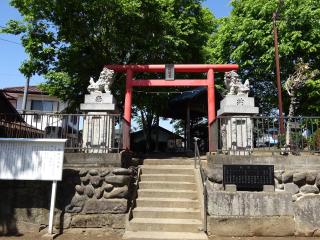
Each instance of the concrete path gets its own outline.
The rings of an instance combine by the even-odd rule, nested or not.
[[[111,234],[103,230],[89,230],[75,229],[65,231],[65,232],[61,235],[54,239],[61,240],[122,240],[122,234]],[[291,237],[249,237],[251,238],[245,237],[228,237],[224,238],[216,237],[212,237],[208,240],[320,240],[320,238],[309,238],[297,237],[299,238]],[[41,240],[42,233],[26,233],[19,236],[0,236],[0,240]]]

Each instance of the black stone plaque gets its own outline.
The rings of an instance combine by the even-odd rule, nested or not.
[[[263,185],[274,185],[274,165],[223,165],[223,184],[225,185],[229,184],[233,184],[237,186],[237,190],[242,191],[263,191]]]

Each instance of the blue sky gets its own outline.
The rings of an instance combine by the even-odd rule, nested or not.
[[[25,82],[25,77],[18,71],[19,67],[24,60],[28,58],[23,48],[20,43],[20,37],[4,34],[0,34],[0,89],[3,88],[13,86],[23,86]],[[19,12],[14,8],[9,5],[9,0],[0,0],[0,27],[3,27],[9,19],[21,19]],[[228,15],[231,9],[229,5],[229,0],[208,0],[204,2],[204,5],[211,9],[214,13],[216,17],[220,17]],[[35,85],[43,81],[43,78],[38,76],[33,76],[30,82],[31,85]]]
[[[230,0],[208,0],[204,1],[204,6],[208,7],[214,14],[217,18],[224,17],[224,16],[228,16],[232,8],[229,4]]]

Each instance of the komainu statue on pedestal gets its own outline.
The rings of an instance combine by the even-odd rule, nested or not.
[[[99,78],[95,83],[94,80],[91,76],[90,80],[90,84],[87,88],[89,93],[102,93],[103,91],[108,92],[110,91],[110,87],[114,80],[113,75],[114,75],[114,71],[105,67],[104,67],[102,72],[100,74]]]
[[[250,90],[249,80],[247,79],[244,84],[242,84],[238,74],[235,71],[225,72],[224,82],[228,91],[228,95],[247,95],[247,97]]]

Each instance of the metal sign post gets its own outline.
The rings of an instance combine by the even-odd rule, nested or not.
[[[166,64],[165,67],[165,80],[173,81],[175,79],[175,75],[174,64]]]
[[[53,181],[52,185],[51,200],[50,205],[49,222],[48,232],[49,234],[53,234],[53,228],[54,212],[55,207],[56,193],[57,185],[57,181]]]

